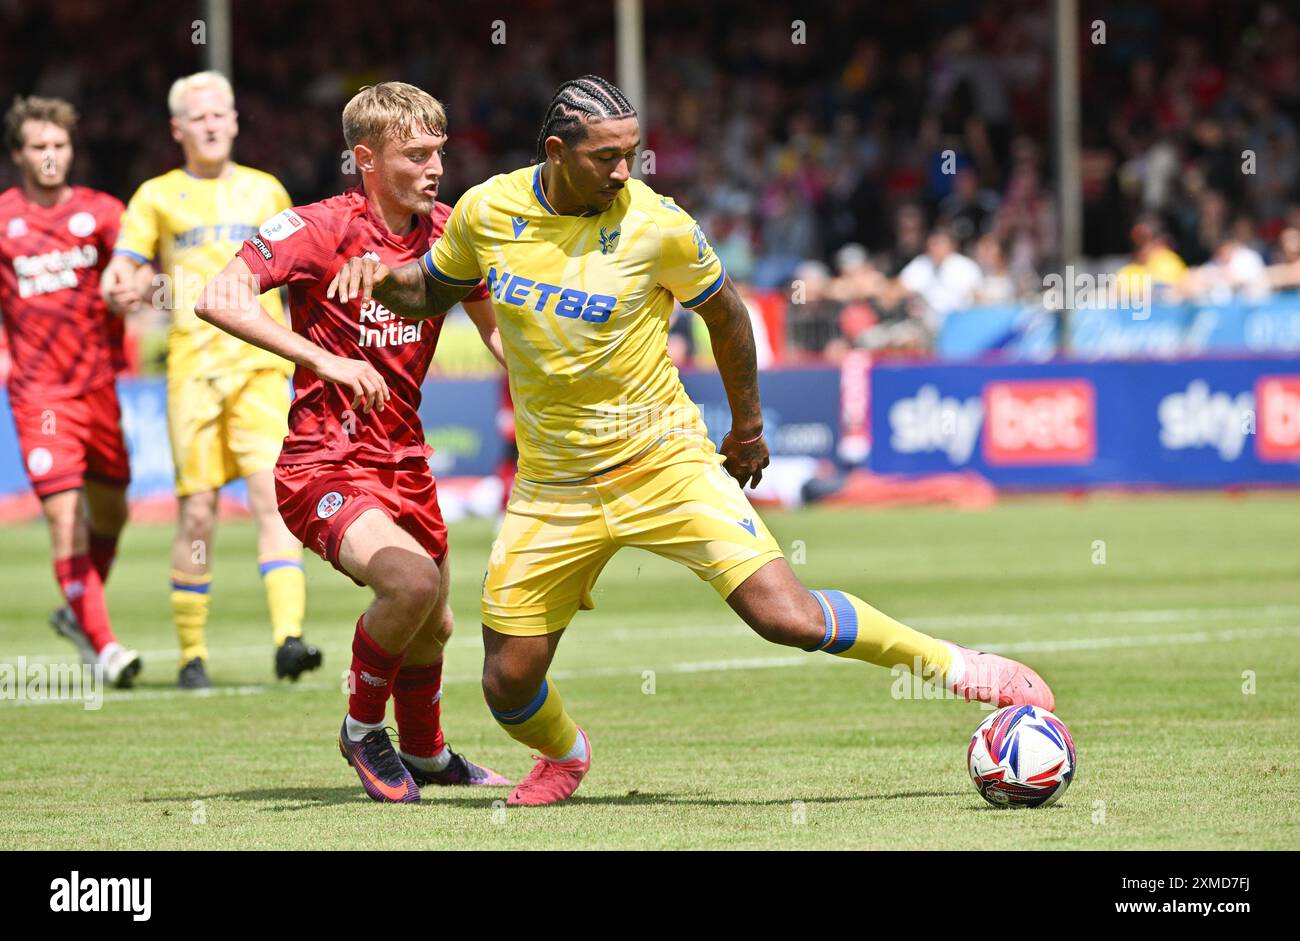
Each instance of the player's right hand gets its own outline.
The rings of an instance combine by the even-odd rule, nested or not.
[[[390,392],[383,377],[368,362],[329,354],[315,371],[320,378],[347,387],[352,395],[351,408],[363,405],[363,411],[368,413],[374,408],[383,411]]]
[[[120,315],[131,314],[142,302],[142,297],[134,288],[133,279],[123,275],[120,270],[110,265],[105,269],[101,285],[101,293],[110,310]]]
[[[346,304],[353,298],[360,297],[363,305],[371,299],[374,286],[387,278],[389,271],[388,267],[373,258],[361,257],[352,257],[346,262],[334,277],[327,289],[327,298],[333,299],[336,295],[341,303]]]

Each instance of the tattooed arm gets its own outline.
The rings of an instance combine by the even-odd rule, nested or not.
[[[343,304],[359,295],[363,304],[372,297],[389,310],[407,319],[428,319],[445,313],[473,289],[474,285],[451,285],[428,277],[419,262],[412,262],[392,270],[377,260],[355,256],[346,262],[328,286],[327,297],[332,298],[336,295]]]
[[[762,437],[763,424],[759,395],[758,374],[754,339],[748,309],[729,277],[722,289],[695,310],[704,320],[709,332],[713,353],[726,391],[732,414],[732,427],[719,448],[726,458],[725,468],[742,485],[757,486],[762,477],[762,470],[769,465],[768,447]]]

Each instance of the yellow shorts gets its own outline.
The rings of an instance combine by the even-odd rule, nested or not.
[[[274,368],[212,377],[187,377],[168,382],[168,421],[176,478],[176,492],[180,496],[215,490],[233,480],[275,467],[287,429],[287,415],[290,403],[289,383],[283,372]]]
[[[546,484],[518,479],[490,557],[483,588],[482,623],[501,633],[520,636],[541,635],[564,629],[578,610],[594,608],[590,590],[609,559],[622,547],[642,548],[686,565],[724,598],[764,564],[783,554],[735,480],[720,466],[723,459],[706,439],[682,436],[668,439],[631,461],[580,483]]]

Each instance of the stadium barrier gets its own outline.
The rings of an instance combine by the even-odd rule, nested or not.
[[[765,430],[773,458],[911,477],[958,472],[975,472],[1001,488],[1067,488],[1105,485],[1218,486],[1300,483],[1300,357],[1108,362],[873,363],[865,353],[852,353],[842,366],[768,370],[761,375]],[[420,414],[435,452],[430,464],[443,479],[493,476],[504,452],[496,421],[501,383],[492,378],[426,381]],[[171,496],[173,479],[166,425],[166,387],[163,379],[123,379],[118,385],[133,475],[133,502]],[[716,442],[730,425],[724,388],[716,372],[686,372],[682,379]],[[0,497],[27,494],[28,485],[11,419],[0,423]],[[242,486],[233,484],[226,496],[242,502]],[[8,410],[7,396],[0,391],[0,409]]]
[[[1074,359],[1097,360],[1145,357],[1165,359],[1216,354],[1300,354],[1300,293],[1283,293],[1262,302],[1236,301],[1224,303],[1157,303],[1147,308],[1081,308],[1065,313],[1067,328],[1062,338],[1056,313],[1037,304],[978,307],[954,312],[945,319],[935,340],[935,352],[940,359],[958,361],[987,358],[995,354],[999,359],[1046,361],[1063,350]]]

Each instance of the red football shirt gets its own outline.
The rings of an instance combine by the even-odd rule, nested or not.
[[[115,197],[86,187],[73,186],[71,198],[49,209],[30,201],[19,186],[0,193],[0,310],[13,359],[9,383],[10,398],[48,401],[81,396],[111,382],[125,364],[123,348],[124,320],[110,312],[100,296],[100,277],[111,256],[125,206]]]
[[[452,207],[440,202],[405,235],[394,235],[370,209],[363,191],[358,187],[337,196],[285,211],[261,226],[258,235],[246,241],[237,254],[260,280],[260,290],[288,285],[292,328],[327,351],[340,356],[368,361],[384,378],[391,393],[383,411],[353,411],[349,391],[343,386],[323,381],[307,368],[298,365],[293,377],[295,396],[289,415],[289,430],[279,460],[280,465],[356,460],[391,465],[414,456],[431,455],[418,414],[422,384],[434,353],[443,318],[409,322],[372,301],[363,307],[357,297],[345,305],[325,297],[329,283],[348,258],[371,253],[390,268],[417,260],[442,233]],[[487,291],[481,282],[466,299],[486,299]]]

